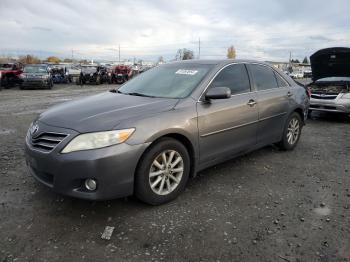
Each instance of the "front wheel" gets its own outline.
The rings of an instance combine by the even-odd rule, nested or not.
[[[303,124],[300,116],[298,113],[294,112],[289,117],[286,123],[283,133],[282,139],[277,145],[283,150],[293,150],[297,144],[300,138],[302,127]]]
[[[145,153],[141,159],[136,173],[135,182],[135,194],[137,198],[146,203],[153,205],[159,205],[170,201],[176,198],[185,188],[190,172],[190,158],[186,147],[178,141],[170,138],[164,138],[160,140],[147,151]]]

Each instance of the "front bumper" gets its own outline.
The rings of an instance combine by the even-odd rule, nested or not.
[[[313,111],[336,112],[334,113],[345,113],[350,114],[350,99],[342,99],[340,94],[337,98],[333,99],[319,99],[311,98],[310,101],[310,105],[309,109]]]
[[[97,76],[95,75],[92,76],[88,75],[83,75],[82,77],[81,75],[81,79],[83,82],[90,83],[95,83],[97,80]]]
[[[69,141],[78,134],[75,131],[69,130],[70,134],[66,141],[62,141],[54,150],[48,153],[42,152],[32,147],[28,138],[26,139],[25,148],[26,161],[29,173],[40,182],[50,188],[54,191],[61,194],[78,198],[92,200],[105,200],[128,196],[133,194],[134,184],[134,175],[138,161],[148,144],[132,145],[125,143],[100,149],[82,151],[65,154],[59,153]],[[88,177],[97,180],[97,189],[94,191],[88,191],[84,186],[84,182]],[[67,132],[67,130],[58,130],[55,127],[55,132]]]
[[[23,79],[21,83],[22,86],[25,87],[39,87],[37,86],[41,87],[48,86],[50,82],[49,79]]]

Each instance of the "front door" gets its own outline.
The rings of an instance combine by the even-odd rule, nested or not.
[[[251,91],[251,86],[246,67],[244,64],[231,64],[220,71],[213,80],[208,89],[218,87],[227,87],[231,89],[232,97],[227,99],[220,99],[208,101],[202,101],[197,103],[198,120],[200,155],[200,163],[214,161],[218,158],[237,153],[250,147],[256,144],[256,136],[258,120],[258,114],[255,93]]]

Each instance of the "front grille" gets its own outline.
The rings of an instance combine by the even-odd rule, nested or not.
[[[339,94],[320,94],[312,93],[311,96],[311,98],[317,99],[332,100],[336,99],[338,95]]]
[[[62,141],[69,135],[60,133],[44,132],[46,133],[41,133],[39,136],[31,138],[31,144],[33,148],[46,152],[50,152]]]

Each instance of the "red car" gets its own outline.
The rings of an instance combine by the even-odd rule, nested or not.
[[[129,66],[125,65],[118,65],[114,67],[112,71],[112,84],[113,82],[115,83],[122,84],[127,81],[132,77],[132,70]]]
[[[22,65],[18,63],[2,63],[4,64],[0,64],[0,91],[3,87],[8,88],[20,83],[21,81],[19,77],[22,72]]]

